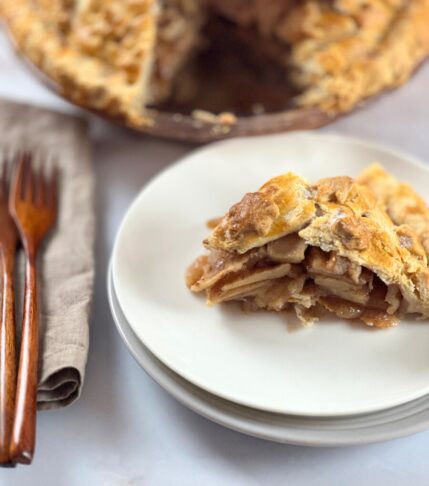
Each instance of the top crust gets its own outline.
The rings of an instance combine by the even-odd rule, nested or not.
[[[369,188],[374,194],[379,202],[387,212],[394,223],[398,225],[406,225],[411,228],[418,236],[420,242],[427,256],[429,256],[429,209],[424,200],[407,184],[401,183],[388,173],[379,164],[374,164],[363,171],[357,179],[359,183]]]
[[[150,125],[151,121],[142,112],[147,96],[145,86],[152,62],[152,55],[156,34],[156,0],[143,0],[139,3],[132,0],[123,0],[115,5],[109,0],[102,2],[78,2],[71,8],[65,8],[66,3],[57,0],[47,7],[46,0],[2,0],[2,13],[18,47],[31,61],[59,86],[64,95],[76,103],[97,110],[103,111],[112,116],[121,117],[130,122],[141,125]],[[125,15],[134,16],[133,27],[128,26],[126,33],[122,31],[124,43],[128,38],[133,40],[133,58],[129,60],[126,48],[120,56],[120,49],[115,50],[115,44],[120,41],[106,37],[115,25],[122,28]],[[113,6],[117,7],[106,30],[102,20]],[[89,51],[100,48],[103,52],[99,58]],[[137,76],[136,69],[137,64],[141,66],[141,73]],[[76,31],[75,38],[67,36],[71,31]],[[98,23],[90,20],[98,16]]]
[[[298,49],[294,50],[292,63],[298,70],[296,82],[306,89],[298,101],[303,106],[319,106],[322,110],[335,113],[348,111],[364,100],[383,90],[395,88],[405,83],[416,68],[429,55],[429,0],[385,1],[335,0],[333,3],[338,11],[350,15],[356,22],[356,32],[338,36],[335,41],[321,47],[318,39],[310,39],[300,44]],[[330,27],[328,23],[325,31],[330,32]]]
[[[407,311],[429,316],[429,271],[427,267],[427,258],[416,232],[409,225],[396,225],[378,202],[370,190],[347,177],[337,177],[322,180],[311,186],[305,179],[289,173],[270,180],[255,193],[248,194],[228,212],[205,242],[207,248],[244,253],[250,249],[260,247],[273,240],[296,231],[306,244],[320,248],[324,251],[334,251],[339,255],[374,272],[387,285],[398,285],[408,305]]]
[[[246,194],[240,202],[233,206],[215,229],[212,234],[204,243],[207,248],[216,248],[244,253],[250,249],[261,246],[273,240],[290,233],[296,232],[302,228],[315,216],[316,208],[310,185],[306,180],[291,173],[288,173],[272,179],[265,184],[256,192]]]

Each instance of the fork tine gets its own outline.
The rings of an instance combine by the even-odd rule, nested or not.
[[[55,164],[52,170],[52,172],[49,180],[48,185],[47,205],[52,209],[57,210],[58,202],[58,196],[59,174],[58,166],[59,165]]]
[[[10,193],[10,208],[13,210],[18,202],[22,199],[23,195],[24,177],[24,172],[25,154],[22,153],[17,156],[16,165],[12,181]]]
[[[35,185],[35,175],[33,167],[31,154],[27,152],[25,155],[24,170],[25,170],[24,181],[24,198],[29,201],[34,201]]]
[[[46,181],[45,172],[43,166],[35,173],[35,202],[37,206],[42,207],[47,203],[46,194]]]

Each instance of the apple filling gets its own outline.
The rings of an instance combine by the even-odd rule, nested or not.
[[[232,300],[244,302],[246,309],[254,310],[263,309],[274,311],[293,309],[301,321],[306,324],[312,323],[327,311],[346,319],[359,319],[368,325],[378,327],[391,327],[398,323],[403,304],[402,296],[398,286],[384,284],[380,278],[368,269],[341,256],[332,251],[326,252],[319,248],[309,245],[296,233],[292,233],[258,248],[252,249],[243,254],[232,251],[212,249],[209,254],[198,258],[189,268],[186,275],[186,283],[193,292],[205,291],[209,305]]]

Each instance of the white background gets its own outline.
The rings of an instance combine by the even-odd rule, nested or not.
[[[94,165],[96,174],[97,238],[97,276],[91,328],[91,344],[86,380],[81,399],[69,408],[39,414],[38,423],[37,452],[32,466],[0,471],[0,486],[85,486],[244,485],[363,485],[367,486],[379,484],[425,486],[429,484],[429,432],[385,443],[351,448],[322,449],[297,447],[270,443],[227,430],[204,419],[180,405],[149,378],[128,353],[113,324],[106,297],[106,269],[116,231],[127,207],[146,182],[163,168],[191,150],[192,146],[139,136],[93,119]],[[429,65],[426,64],[404,88],[378,99],[359,111],[323,130],[362,137],[386,143],[429,161]],[[14,56],[4,38],[0,35],[0,96],[68,110],[75,110],[50,93],[37,82]]]

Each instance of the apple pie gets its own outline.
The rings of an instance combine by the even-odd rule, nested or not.
[[[1,0],[0,10],[20,51],[58,86],[66,97],[79,104],[125,120],[134,125],[147,125],[153,123],[145,108],[159,105],[181,92],[193,92],[198,84],[188,64],[197,54],[221,39],[221,53],[236,52],[227,70],[232,72],[239,64],[239,58],[247,58],[258,63],[258,73],[268,73],[274,63],[282,81],[276,88],[285,99],[289,99],[293,84],[293,104],[303,107],[315,107],[332,114],[346,112],[368,97],[404,83],[416,68],[429,55],[429,0],[51,0]],[[175,84],[178,77],[185,80],[178,89]],[[278,101],[278,111],[288,105]],[[211,77],[216,77],[218,70],[212,68]],[[220,30],[212,25],[223,25]],[[260,100],[253,99],[252,106]]]
[[[371,167],[359,177],[360,184],[348,177],[323,178],[314,185],[291,172],[271,179],[257,191],[246,194],[216,225],[204,244],[208,252],[191,263],[186,275],[187,286],[194,292],[205,292],[209,305],[230,301],[241,301],[247,310],[264,309],[270,311],[294,310],[298,318],[306,325],[316,321],[325,313],[332,313],[343,319],[359,319],[368,325],[383,328],[396,325],[404,314],[413,314],[420,318],[429,318],[429,282],[428,257],[425,249],[427,233],[429,229],[429,211],[423,201],[410,188],[399,183],[379,167]],[[375,187],[379,199],[371,192]]]

